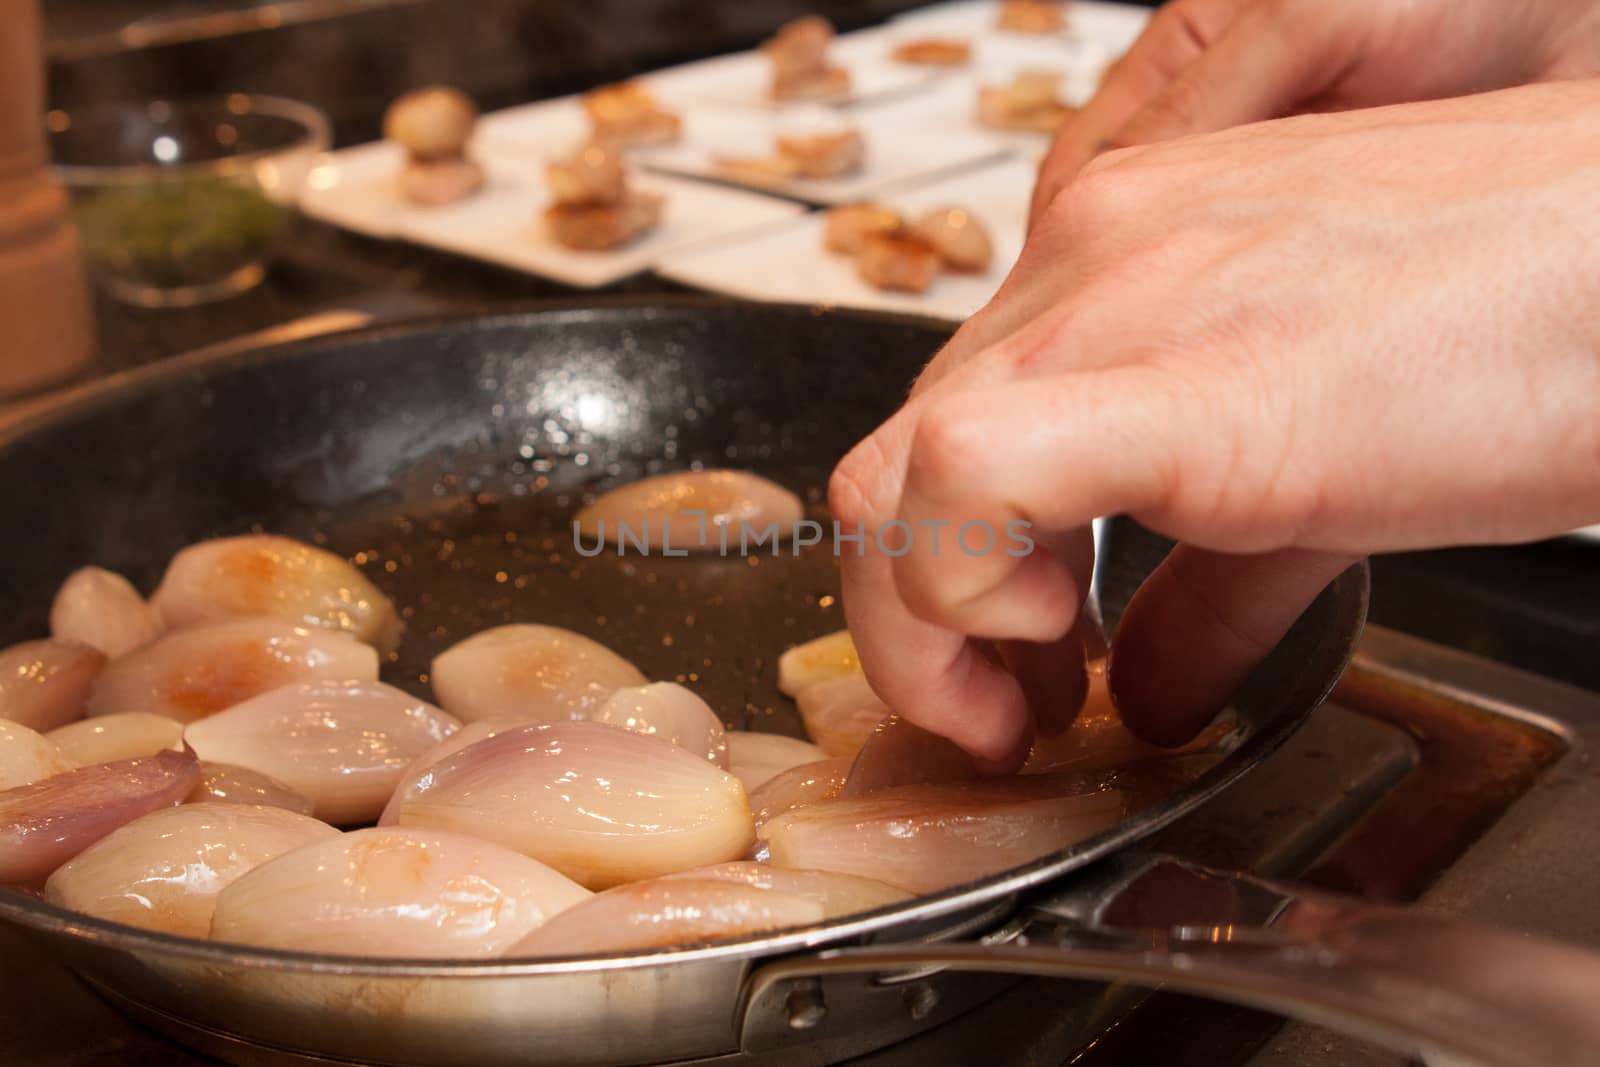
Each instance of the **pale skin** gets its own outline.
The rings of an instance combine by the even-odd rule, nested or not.
[[[1165,745],[1191,738],[1329,579],[1368,553],[1444,545],[1525,542],[1600,520],[1600,91],[1595,3],[1363,2],[1347,4],[1179,0],[1181,23],[1166,8],[1045,161],[1031,239],[1000,292],[926,368],[905,407],[846,456],[829,487],[834,516],[847,524],[1029,521],[1042,548],[1028,557],[932,550],[924,537],[903,557],[843,555],[845,608],[870,683],[889,705],[1003,770],[1017,766],[1033,734],[1065,727],[1083,694],[1081,606],[1092,556],[1085,527],[1095,515],[1127,512],[1180,544],[1134,599],[1112,643],[1112,687],[1129,728]],[[1523,82],[1539,83],[1454,99],[1422,100]],[[1130,147],[1095,154],[1107,138]]]

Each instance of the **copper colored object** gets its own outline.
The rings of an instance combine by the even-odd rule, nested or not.
[[[89,366],[95,349],[92,310],[77,234],[69,221],[67,194],[48,172],[43,126],[43,68],[37,0],[0,0],[0,322],[5,323],[5,341],[0,347],[0,397],[23,394],[69,379]]]

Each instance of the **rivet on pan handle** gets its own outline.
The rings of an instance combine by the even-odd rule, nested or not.
[[[775,961],[750,975],[741,1021],[746,1053],[767,1051],[813,1035],[826,1023],[828,982],[850,976],[868,977],[859,987],[904,995],[908,986],[885,986],[869,977],[919,968],[1097,980],[1157,986],[1288,1015],[1460,1067],[1576,1067],[1600,1062],[1600,954],[1518,934],[1449,920],[1423,912],[1285,885],[1153,855],[1121,854],[1083,873],[1067,889],[1028,908],[1019,935],[1002,943],[955,942],[833,949]],[[802,987],[810,991],[804,1026],[794,1029],[792,1015],[776,1028],[759,1011]],[[917,998],[927,1013],[939,1009],[937,992]]]

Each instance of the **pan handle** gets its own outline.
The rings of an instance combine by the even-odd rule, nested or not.
[[[1073,877],[1071,887],[1031,903],[1005,928],[977,942],[919,943],[831,949],[775,961],[752,973],[744,1005],[746,1052],[802,1040],[827,1018],[827,978],[868,975],[873,986],[915,983],[941,971],[977,971],[1155,986],[1270,1011],[1319,1024],[1439,1063],[1478,1067],[1563,1067],[1600,1062],[1600,954],[1529,936],[1467,924],[1422,912],[1206,868],[1159,855],[1131,854],[1113,857]]]

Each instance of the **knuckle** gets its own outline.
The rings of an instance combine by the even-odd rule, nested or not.
[[[983,444],[964,409],[949,401],[943,401],[930,406],[918,423],[914,434],[908,470],[908,481],[914,479],[921,486],[935,485],[949,489],[961,486],[966,482],[973,458]]]
[[[1140,183],[1118,152],[1098,155],[1087,164],[1074,180],[1054,195],[1047,210],[1051,224],[1068,240],[1082,239],[1113,231],[1120,221],[1132,217],[1139,209],[1141,198],[1137,187]]]

